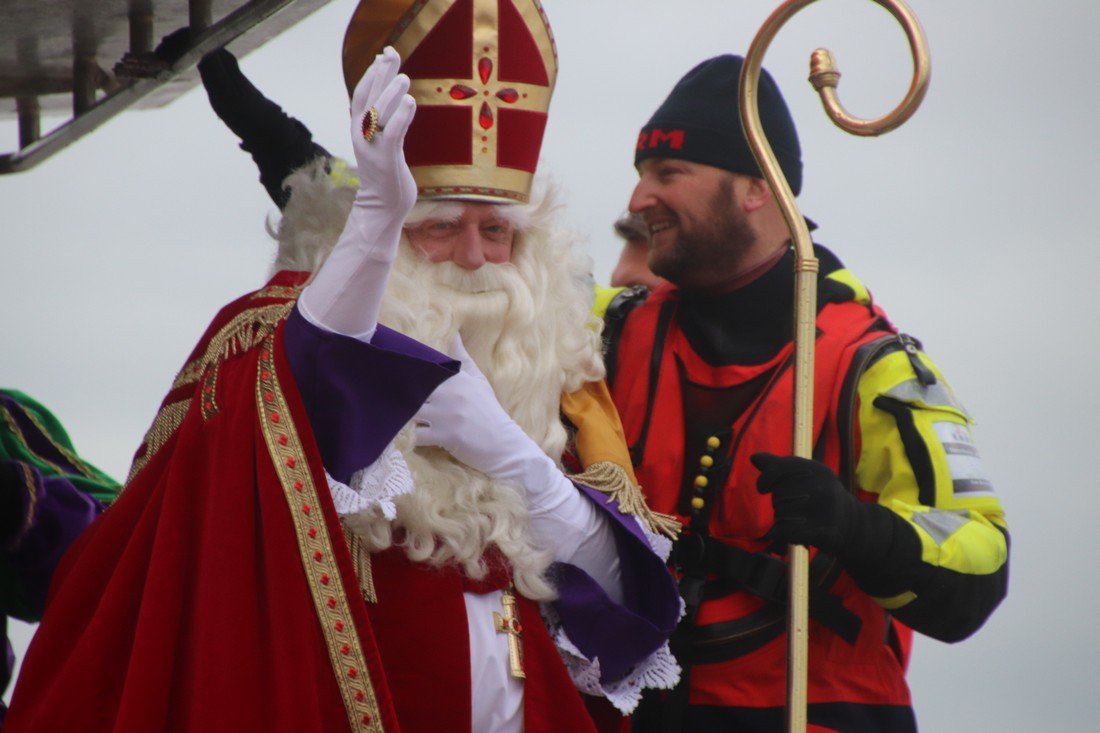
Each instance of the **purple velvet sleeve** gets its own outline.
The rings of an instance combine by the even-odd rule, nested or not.
[[[21,521],[10,536],[3,538],[2,562],[8,571],[3,574],[7,577],[2,593],[4,614],[35,622],[43,612],[53,571],[73,540],[103,511],[104,505],[79,489],[64,476],[45,475],[31,465],[18,461],[0,461],[0,488],[17,506]]]
[[[0,539],[0,601],[3,606],[3,632],[4,654],[0,674],[0,693],[6,688],[13,672],[15,658],[6,634],[6,617],[10,615],[28,621],[37,621],[44,611],[50,580],[59,561],[72,542],[103,510],[103,504],[81,491],[64,477],[43,475],[38,469],[24,462],[0,460],[0,489],[4,511],[15,515],[4,518],[9,526]],[[0,703],[0,726],[6,713],[4,706]]]
[[[3,606],[2,625],[4,652],[0,673],[0,692],[6,689],[13,672],[15,659],[11,645],[6,636],[6,617],[10,615],[28,621],[37,621],[44,611],[50,580],[59,561],[72,542],[103,510],[104,506],[99,501],[80,490],[64,477],[45,475],[32,465],[19,461],[0,460],[0,491],[4,494],[2,505],[5,511],[14,513],[18,519],[0,540],[0,602]],[[0,727],[7,710],[0,703]]]
[[[436,387],[458,371],[458,362],[406,336],[380,325],[370,343],[322,330],[306,321],[295,308],[287,320],[283,334],[287,355],[326,469],[337,480],[347,483],[353,473],[374,463],[385,447],[411,418]]]
[[[51,413],[25,394],[11,390],[0,390],[0,572],[0,636],[3,640],[3,657],[0,661],[0,691],[6,689],[14,668],[14,653],[6,636],[7,616],[36,622],[44,611],[51,579],[57,565],[73,541],[104,510],[104,504],[93,495],[112,496],[118,491],[113,481],[76,457],[66,434]],[[0,727],[5,715],[5,707],[0,703]]]
[[[577,567],[564,563],[555,563],[552,572],[559,596],[553,605],[570,640],[589,659],[599,658],[602,682],[611,682],[623,677],[637,664],[654,652],[668,639],[678,622],[680,607],[676,585],[665,564],[653,551],[635,520],[621,513],[616,502],[608,502],[606,495],[578,483],[578,488],[598,507],[606,512],[615,534],[624,594],[623,604],[616,604],[589,575]]]

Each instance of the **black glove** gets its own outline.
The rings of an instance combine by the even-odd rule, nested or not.
[[[260,180],[272,199],[281,210],[289,200],[289,192],[283,188],[283,181],[291,172],[319,157],[326,158],[331,157],[327,150],[312,141],[311,132],[304,124],[284,112],[280,106],[265,97],[242,73],[235,57],[223,48],[206,55],[197,66],[212,107],[217,115],[241,140],[241,148],[251,154],[260,171]]]
[[[913,587],[920,569],[921,547],[919,537],[906,521],[886,507],[874,503],[862,502],[846,490],[831,469],[820,462],[792,456],[783,457],[767,453],[756,453],[749,458],[761,472],[756,485],[760,493],[771,494],[776,522],[765,537],[775,542],[813,546],[842,560],[849,573],[867,593],[878,596],[891,596]]]
[[[188,26],[176,30],[163,37],[154,50],[152,54],[167,64],[174,64],[191,46],[193,34]]]
[[[749,459],[761,472],[757,482],[758,490],[764,494],[771,493],[775,519],[774,524],[765,539],[784,544],[797,544],[817,547],[840,558],[852,543],[852,536],[861,522],[860,514],[866,505],[847,492],[830,468],[816,461],[792,456],[783,457],[766,453],[756,453]]]

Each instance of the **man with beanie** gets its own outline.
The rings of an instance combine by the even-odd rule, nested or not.
[[[608,371],[639,480],[654,510],[676,515],[686,526],[671,559],[687,609],[672,643],[684,671],[679,688],[644,701],[633,722],[637,731],[779,731],[784,729],[788,544],[808,545],[811,551],[808,714],[811,730],[915,732],[916,725],[904,676],[912,630],[952,643],[977,631],[1006,593],[1009,541],[1003,510],[985,474],[970,432],[971,419],[918,341],[897,331],[860,282],[831,251],[816,245],[819,261],[813,461],[790,456],[793,390],[793,256],[784,219],[740,129],[737,92],[743,58],[725,55],[701,63],[682,78],[638,135],[635,162],[640,177],[628,208],[644,218],[651,239],[648,262],[654,273],[669,280],[646,295],[624,290],[608,309]],[[793,192],[801,191],[802,163],[797,131],[775,82],[765,71],[760,77],[759,106],[764,129]]]

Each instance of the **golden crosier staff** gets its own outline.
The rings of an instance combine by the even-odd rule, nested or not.
[[[757,102],[758,84],[762,60],[771,41],[782,26],[795,14],[817,0],[789,0],[775,10],[759,30],[748,50],[741,73],[739,106],[743,128],[757,162],[778,201],[793,242],[795,253],[795,388],[793,432],[793,454],[805,458],[812,457],[813,383],[818,261],[814,254],[808,229],[794,202],[794,196],[763,133]],[[930,76],[930,58],[925,38],[916,17],[902,0],[871,0],[890,12],[904,29],[909,41],[914,67],[912,82],[904,99],[894,110],[875,120],[863,120],[849,115],[841,106],[836,91],[840,75],[828,50],[819,48],[811,56],[811,83],[818,92],[828,115],[837,126],[855,135],[874,136],[892,130],[906,121],[922,102]],[[788,627],[787,726],[789,733],[803,733],[806,729],[808,630],[808,549],[793,544],[790,548],[790,577]]]

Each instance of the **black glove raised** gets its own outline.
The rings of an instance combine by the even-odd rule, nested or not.
[[[208,54],[198,63],[198,70],[214,111],[241,141],[241,148],[251,154],[259,169],[261,182],[280,210],[286,206],[290,194],[282,185],[284,180],[291,172],[317,158],[329,158],[329,152],[313,141],[309,129],[298,120],[286,114],[280,106],[263,95],[247,78],[240,69],[236,58],[223,47]]]

